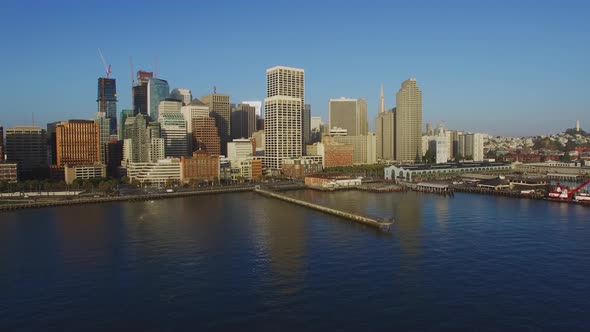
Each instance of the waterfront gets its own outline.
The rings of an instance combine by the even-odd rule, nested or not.
[[[337,329],[342,330],[456,330],[460,329],[497,330],[582,330],[590,326],[587,277],[590,267],[590,207],[542,201],[457,193],[453,198],[412,192],[380,194],[354,191],[327,192],[307,191],[285,192],[291,196],[369,216],[396,219],[389,234],[302,207],[248,193],[187,197],[141,202],[120,202],[15,211],[0,214],[0,331],[37,330],[279,330]]]

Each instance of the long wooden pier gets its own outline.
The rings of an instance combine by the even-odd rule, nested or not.
[[[374,218],[359,215],[344,211],[334,209],[297,199],[264,189],[256,188],[255,191],[261,195],[277,199],[313,209],[322,212],[340,217],[365,225],[376,228],[382,231],[389,231],[392,223]]]

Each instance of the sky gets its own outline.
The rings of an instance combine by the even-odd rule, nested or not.
[[[306,101],[312,108],[312,116],[321,116],[326,123],[329,98],[366,97],[368,106],[368,119],[372,129],[378,109],[380,83],[384,86],[386,108],[395,107],[395,94],[403,80],[415,76],[423,94],[423,122],[459,130],[510,136],[536,135],[560,132],[580,121],[582,128],[590,129],[590,1],[332,1],[282,1],[102,1],[39,1],[0,3],[0,61],[5,79],[0,80],[0,123],[6,127],[32,124],[43,126],[48,122],[71,119],[91,119],[96,112],[97,78],[105,74],[98,52],[99,47],[112,68],[111,78],[117,78],[118,110],[132,108],[130,57],[135,70],[154,70],[157,56],[158,77],[167,80],[172,88],[189,88],[197,99],[214,91],[229,94],[233,103],[249,100],[263,100],[265,96],[265,70],[277,64],[305,69]]]

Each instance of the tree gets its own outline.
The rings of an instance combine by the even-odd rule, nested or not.
[[[561,161],[565,162],[569,162],[571,161],[571,157],[569,153],[570,152],[565,152],[563,156],[561,157]]]
[[[423,159],[424,159],[425,163],[435,163],[436,161],[436,154],[434,150],[429,148],[426,152]]]
[[[463,157],[461,153],[457,153],[454,160],[456,161],[454,162],[461,162],[463,159]]]

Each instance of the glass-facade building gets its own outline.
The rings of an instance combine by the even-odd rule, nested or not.
[[[148,114],[153,121],[158,121],[159,113],[158,115],[158,110],[160,102],[166,99],[170,92],[169,86],[167,81],[156,78],[150,78],[149,80],[147,92],[147,104]]]
[[[116,80],[111,78],[98,78],[98,91],[97,98],[98,108],[98,112],[104,113],[110,122],[109,126],[110,134],[115,136],[117,133],[117,103]]]

